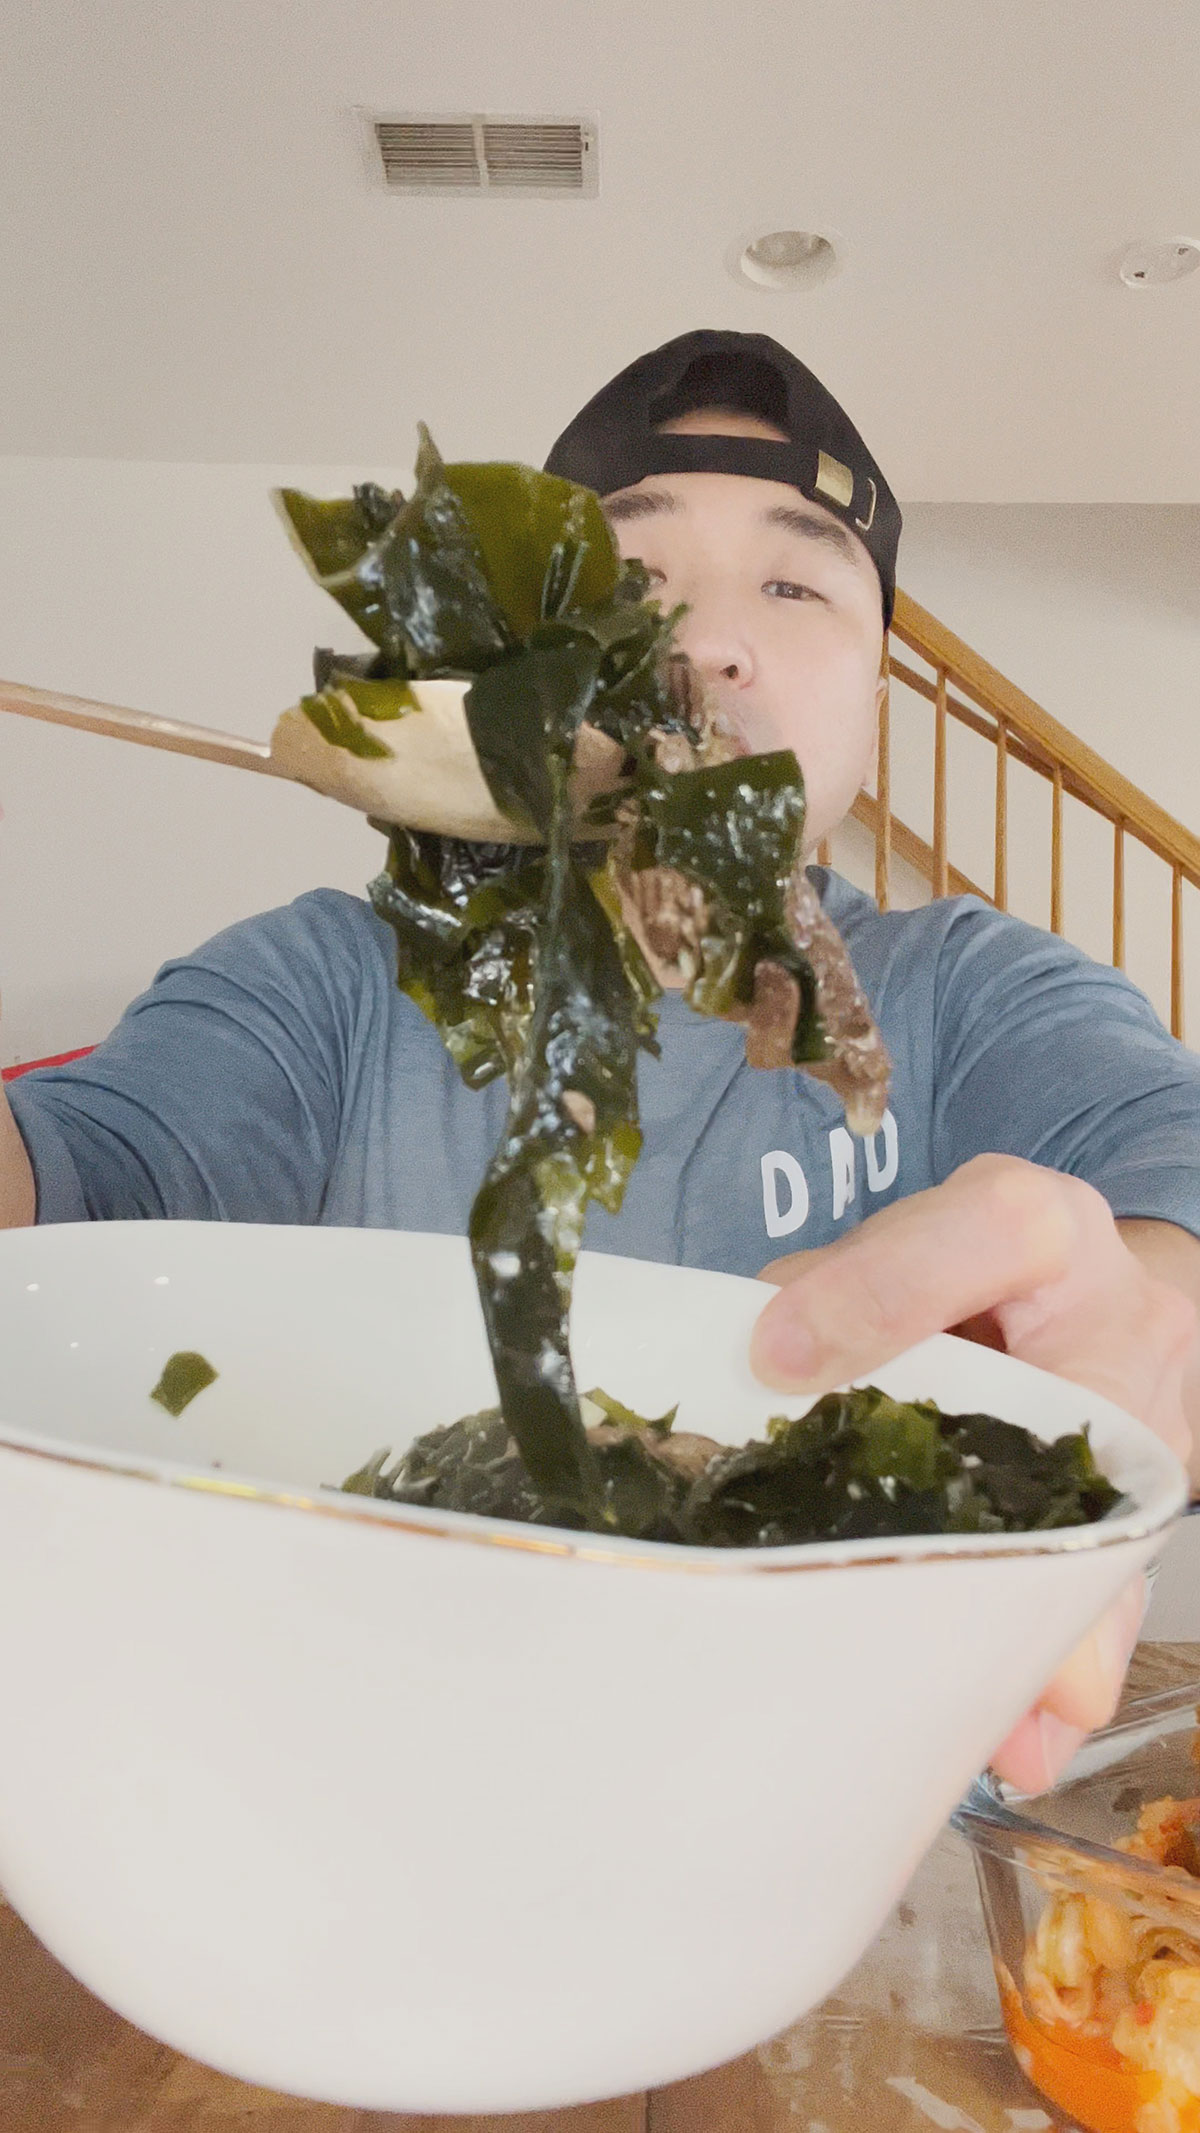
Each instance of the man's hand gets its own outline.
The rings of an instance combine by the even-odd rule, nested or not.
[[[752,1366],[768,1384],[790,1392],[820,1393],[873,1371],[922,1339],[947,1329],[984,1342],[1098,1392],[1141,1419],[1186,1460],[1190,1441],[1184,1406],[1184,1375],[1196,1348],[1197,1309],[1177,1288],[1155,1277],[1124,1242],[1103,1197],[1087,1184],[1015,1158],[990,1155],[973,1159],[942,1185],[889,1206],[832,1246],[775,1261],[761,1277],[783,1285],[761,1314],[752,1343]],[[998,1773],[1030,1792],[1055,1781],[1086,1733],[1111,1718],[1141,1619],[1143,1599],[1140,1579],[1080,1646],[993,1759]]]

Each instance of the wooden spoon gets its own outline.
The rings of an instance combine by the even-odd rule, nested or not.
[[[478,764],[464,710],[469,681],[431,680],[411,684],[420,711],[366,729],[390,751],[387,757],[360,757],[326,742],[299,708],[283,712],[268,743],[142,712],[18,684],[0,682],[0,710],[297,781],[378,820],[479,842],[537,843],[541,840],[531,825],[513,821],[497,808]],[[577,742],[573,790],[577,809],[617,782],[621,759],[620,745],[585,724]],[[346,699],[347,715],[358,716]]]

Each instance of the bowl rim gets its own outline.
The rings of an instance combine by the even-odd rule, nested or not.
[[[454,1541],[543,1558],[682,1575],[781,1575],[965,1561],[997,1561],[1078,1554],[1144,1542],[1164,1532],[1176,1519],[1185,1493],[1182,1479],[1173,1491],[1165,1474],[1150,1501],[1088,1524],[1021,1533],[898,1536],[884,1543],[874,1539],[805,1542],[777,1547],[706,1548],[573,1531],[465,1513],[398,1504],[330,1488],[316,1491],[294,1488],[227,1468],[205,1469],[196,1464],[48,1439],[0,1425],[0,1454],[35,1458],[127,1481],[149,1482],[201,1495],[346,1521],[417,1538]]]
[[[1148,1427],[1099,1393],[1090,1396],[1105,1419],[1122,1433],[1125,1457],[1135,1453],[1142,1471],[1125,1507],[1089,1524],[1019,1533],[904,1535],[891,1538],[802,1542],[779,1547],[709,1548],[612,1536],[390,1502],[323,1487],[292,1486],[249,1471],[57,1438],[0,1423],[0,1454],[54,1461],[75,1469],[323,1518],[333,1518],[415,1538],[456,1541],[515,1554],[677,1575],[768,1576],[965,1561],[981,1562],[1063,1556],[1144,1543],[1166,1532],[1186,1506],[1188,1490],[1184,1467]],[[139,1233],[166,1228],[209,1231],[223,1227],[295,1231],[293,1225],[164,1224],[142,1220],[106,1223],[104,1229]],[[94,1234],[99,1225],[88,1221],[4,1232],[0,1239],[45,1240],[52,1230]],[[759,1283],[712,1269],[683,1269],[751,1288]],[[626,1255],[591,1252],[579,1257],[644,1265]],[[1049,1376],[1017,1358],[997,1357],[1011,1367]],[[363,1237],[365,1231],[328,1226],[327,1235]],[[386,1232],[421,1237],[424,1232]]]

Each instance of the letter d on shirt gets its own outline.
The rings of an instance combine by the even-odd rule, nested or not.
[[[855,1198],[857,1189],[857,1144],[845,1127],[836,1127],[830,1131],[829,1138],[832,1178],[832,1209],[834,1221],[840,1221]],[[864,1143],[868,1187],[872,1194],[883,1192],[895,1182],[899,1167],[898,1128],[890,1108],[885,1114],[881,1133],[866,1139]],[[880,1137],[884,1145],[882,1159],[879,1153]]]
[[[810,1198],[805,1173],[797,1159],[785,1150],[771,1150],[761,1157],[764,1216],[768,1235],[773,1238],[792,1234],[803,1226],[809,1214]],[[780,1206],[780,1181],[786,1184],[788,1196],[786,1206]]]

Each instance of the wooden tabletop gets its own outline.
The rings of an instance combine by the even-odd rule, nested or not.
[[[762,2050],[714,2073],[648,2094],[574,2110],[492,2118],[409,2117],[301,2102],[221,2076],[159,2045],[108,2010],[60,1967],[12,1911],[0,1902],[0,2126],[4,2133],[785,2133],[927,2133],[931,2123],[997,2133],[1049,2123],[1009,2055],[996,2024],[994,1988],[965,1848],[949,1833],[931,1855],[879,1942],[834,1999]],[[1143,1646],[1135,1658],[1129,1693],[1143,1693],[1200,1675],[1200,1644]]]

